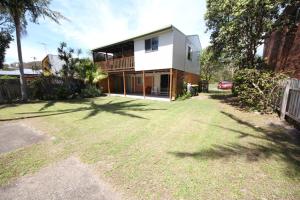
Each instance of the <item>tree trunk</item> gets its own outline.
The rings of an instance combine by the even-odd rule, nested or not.
[[[20,36],[21,34],[21,30],[20,19],[17,19],[15,20],[16,32],[17,48],[18,52],[19,65],[20,77],[20,82],[21,90],[22,100],[23,102],[27,102],[28,98],[27,92],[26,81],[24,77],[24,70],[22,54],[21,40]]]

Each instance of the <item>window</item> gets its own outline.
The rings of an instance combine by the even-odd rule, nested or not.
[[[149,39],[145,40],[145,51],[148,52],[154,51],[158,50],[158,42],[159,44],[158,39],[158,37],[156,37]]]
[[[187,58],[188,60],[192,60],[192,49],[189,45],[188,47]]]

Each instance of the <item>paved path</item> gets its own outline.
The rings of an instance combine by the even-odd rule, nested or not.
[[[54,200],[58,199],[71,200],[77,200],[81,199],[88,200],[114,200],[121,199],[120,195],[115,193],[107,183],[100,181],[86,165],[80,162],[77,158],[72,157],[68,159],[47,167],[32,175],[23,177],[10,185],[0,188],[0,199],[13,200],[28,200],[26,199],[42,200],[49,199]]]
[[[46,137],[45,136],[29,127],[23,124],[19,123],[6,123],[8,124],[4,124],[0,125],[0,153],[3,153],[15,150],[19,148],[27,146],[38,142],[44,139]]]

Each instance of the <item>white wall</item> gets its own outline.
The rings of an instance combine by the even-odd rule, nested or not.
[[[196,74],[200,74],[199,54],[201,49],[201,45],[198,36],[195,35],[191,36],[186,36],[182,33],[176,29],[174,29],[173,36],[174,41],[173,62],[173,67],[176,69]],[[188,47],[189,45],[192,49],[192,60],[188,60],[187,57],[188,51]]]
[[[50,55],[48,55],[49,59],[49,64],[50,62],[51,66],[52,73],[59,73],[65,63],[64,61],[59,58],[59,56],[55,55],[48,54]]]
[[[135,66],[135,70],[138,71],[146,70],[165,69],[174,68],[180,70],[196,74],[200,74],[199,55],[201,50],[201,46],[199,38],[197,35],[187,36],[175,28],[166,32],[162,32],[145,37],[134,40],[134,48]],[[158,37],[159,41],[158,51],[148,52],[145,51],[145,40],[153,37]],[[188,60],[187,57],[188,46],[192,47],[192,60]]]
[[[178,30],[174,29],[173,34],[173,55],[173,68],[180,70],[185,71],[186,53],[186,36]]]
[[[185,71],[196,74],[200,74],[200,66],[199,59],[201,48],[201,46],[200,41],[198,36],[194,35],[190,36],[186,36],[186,49],[185,53],[186,53]],[[188,49],[188,47],[189,45],[192,49],[192,60],[188,60],[187,57]]]
[[[172,30],[170,30],[166,32],[163,32],[134,40],[134,46],[135,66],[135,70],[138,71],[146,70],[163,69],[167,69],[172,67],[173,44],[173,37]],[[158,47],[158,51],[148,52],[145,51],[145,39],[148,39],[153,37],[158,37],[159,43]]]

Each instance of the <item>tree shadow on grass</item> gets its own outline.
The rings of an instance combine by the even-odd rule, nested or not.
[[[22,119],[35,118],[51,116],[67,114],[78,112],[86,111],[90,111],[89,112],[83,119],[87,119],[91,117],[95,116],[101,112],[106,112],[129,117],[141,119],[148,119],[144,117],[136,114],[130,113],[132,111],[137,111],[142,112],[149,111],[162,110],[164,109],[159,109],[149,108],[145,107],[148,105],[141,103],[134,103],[135,100],[129,100],[127,101],[115,102],[111,101],[105,104],[98,104],[93,101],[88,101],[90,102],[84,101],[82,102],[84,106],[78,107],[80,108],[63,109],[51,111],[46,111],[44,110],[48,108],[56,103],[55,101],[50,101],[45,104],[40,110],[40,111],[33,112],[29,112],[15,113],[19,115],[25,115],[23,116],[14,118],[0,119],[0,121],[10,121]],[[74,101],[70,102],[74,104]],[[81,103],[77,101],[76,101],[76,103]]]
[[[300,178],[300,133],[295,129],[290,129],[281,125],[271,123],[265,128],[260,128],[229,113],[223,112],[221,113],[234,120],[240,124],[257,132],[253,134],[216,124],[210,124],[208,125],[213,126],[240,134],[240,139],[247,137],[251,137],[256,139],[246,143],[231,143],[223,145],[214,145],[209,149],[193,152],[179,151],[167,152],[170,154],[174,155],[179,158],[184,158],[191,157],[200,160],[229,159],[233,157],[243,157],[250,162],[255,162],[264,159],[268,159],[272,156],[275,156],[287,164],[286,173],[287,176],[293,178]],[[206,123],[204,122],[199,122],[200,123]]]
[[[218,100],[223,103],[225,103],[239,109],[244,109],[246,108],[242,106],[238,100],[237,96],[236,98],[232,93],[226,92],[228,93],[222,92],[218,92],[214,91],[214,92],[209,93],[209,97],[212,99]]]
[[[1,105],[0,106],[0,110],[3,109],[8,108],[17,107],[21,104],[3,104]]]

